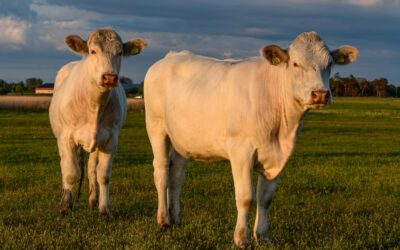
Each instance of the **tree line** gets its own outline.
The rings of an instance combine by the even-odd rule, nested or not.
[[[33,78],[29,78],[24,81],[17,82],[13,82],[9,83],[4,80],[0,79],[0,95],[6,95],[10,93],[21,95],[26,94],[30,95],[34,93],[36,88],[41,86],[43,84],[43,80],[39,78],[37,78],[31,77]],[[143,94],[143,85],[142,82],[139,88],[131,88],[125,92],[128,94],[134,95]],[[133,82],[131,78],[123,76],[120,76],[120,82],[122,83],[133,84]]]
[[[35,88],[38,87],[43,84],[43,81],[39,78],[29,78],[24,81],[16,82],[9,83],[4,80],[0,79],[0,95],[5,95],[9,93],[16,93],[20,94],[29,93],[33,93],[35,92]]]
[[[400,87],[393,84],[390,84],[386,78],[378,78],[371,81],[361,77],[356,77],[352,75],[343,78],[339,73],[337,73],[329,79],[330,87],[333,96],[337,96],[360,97],[365,96],[388,97],[400,97]],[[43,84],[43,81],[39,78],[33,78],[33,77],[20,82],[12,83],[8,83],[0,78],[0,95],[5,95],[9,93],[23,94],[26,93],[30,94],[35,92],[35,88]],[[133,81],[129,77],[120,76],[120,83],[132,83]],[[136,93],[142,93],[143,83],[140,88],[132,90],[131,91]]]
[[[337,73],[332,77],[330,79],[330,87],[333,96],[363,97],[364,96],[387,97],[400,97],[400,87],[393,84],[389,84],[388,80],[385,78],[378,78],[371,81],[361,77],[356,77],[352,75],[346,77],[342,77]]]

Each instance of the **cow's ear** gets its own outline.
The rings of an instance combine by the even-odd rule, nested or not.
[[[331,52],[331,55],[336,65],[337,64],[344,65],[350,63],[351,63],[357,60],[358,56],[359,53],[357,48],[351,46],[345,45],[338,48],[338,49]]]
[[[282,63],[286,63],[288,61],[289,57],[289,56],[286,50],[283,49],[276,45],[269,45],[260,49],[260,55],[265,58],[273,65],[278,65]]]
[[[86,41],[83,40],[80,36],[76,35],[71,35],[66,37],[65,38],[65,42],[68,47],[74,52],[80,55],[84,54],[88,54],[88,47]]]
[[[129,56],[138,54],[144,49],[147,47],[147,43],[145,40],[138,38],[139,39],[134,39],[130,41],[123,44],[123,55],[125,56]]]

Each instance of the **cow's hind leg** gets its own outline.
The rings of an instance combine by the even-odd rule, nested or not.
[[[185,173],[185,168],[189,161],[189,159],[183,157],[178,153],[172,149],[170,154],[170,158],[171,164],[169,171],[168,194],[168,203],[169,211],[171,218],[171,224],[180,224],[180,195]]]
[[[73,195],[72,190],[73,186],[77,180],[78,172],[78,163],[76,155],[77,148],[71,141],[67,140],[59,140],[58,143],[59,152],[61,160],[60,161],[62,176],[63,192],[61,200],[60,209],[61,214],[65,215],[69,214],[72,209],[73,205]]]
[[[96,172],[96,168],[98,164],[98,150],[95,151],[89,154],[88,167],[89,190],[89,194],[88,205],[91,209],[95,208],[97,204],[97,189]]]
[[[254,157],[254,151],[251,146],[242,145],[242,143],[238,142],[231,146],[229,155],[231,163],[234,183],[236,204],[238,213],[236,225],[233,239],[236,246],[241,248],[245,248],[249,245],[250,241],[249,242],[248,218],[249,210],[251,206],[252,202],[253,195],[252,184],[252,178]]]
[[[267,180],[264,176],[260,175],[258,178],[257,193],[257,210],[254,228],[253,236],[258,243],[267,243],[269,240],[269,235],[268,214],[268,208],[270,205],[277,185],[279,181],[278,177],[273,180]]]

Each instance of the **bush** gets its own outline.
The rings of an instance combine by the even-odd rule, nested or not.
[[[6,88],[2,87],[0,87],[0,95],[7,95],[8,92]]]

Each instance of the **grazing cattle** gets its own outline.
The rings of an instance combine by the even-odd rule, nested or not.
[[[358,55],[358,50],[350,46],[343,46],[331,52],[322,39],[313,31],[299,35],[287,50],[275,45],[266,46],[260,49],[260,56],[237,61],[214,59],[193,54],[187,51],[169,53],[162,59],[150,67],[145,78],[144,93],[146,116],[146,125],[154,156],[154,180],[158,195],[157,223],[162,227],[181,222],[179,216],[180,210],[179,197],[186,167],[189,158],[212,160],[228,159],[231,164],[235,190],[236,203],[238,215],[234,235],[234,243],[241,248],[249,244],[249,231],[247,226],[248,212],[253,200],[252,181],[252,174],[254,170],[259,173],[256,198],[257,202],[257,212],[253,235],[257,242],[268,240],[267,210],[278,182],[278,177],[292,152],[295,141],[300,131],[304,115],[308,110],[325,106],[331,99],[329,87],[329,75],[334,64],[345,64],[355,61]]]
[[[97,202],[97,196],[96,179],[99,186],[99,211],[107,219],[109,215],[109,187],[113,155],[116,150],[120,130],[124,122],[126,114],[126,98],[124,90],[119,83],[118,75],[120,70],[122,56],[128,56],[137,54],[146,47],[146,42],[140,39],[136,39],[123,43],[118,34],[110,29],[100,29],[90,34],[87,42],[77,35],[66,36],[65,42],[72,51],[82,56],[82,60],[69,63],[62,67],[56,76],[54,93],[49,110],[49,116],[52,129],[57,141],[60,158],[62,177],[63,193],[61,201],[61,214],[68,214],[72,208],[73,202],[72,188],[77,179],[78,171],[78,162],[82,156],[82,149],[90,153],[88,163],[89,193],[89,207],[94,208]]]

